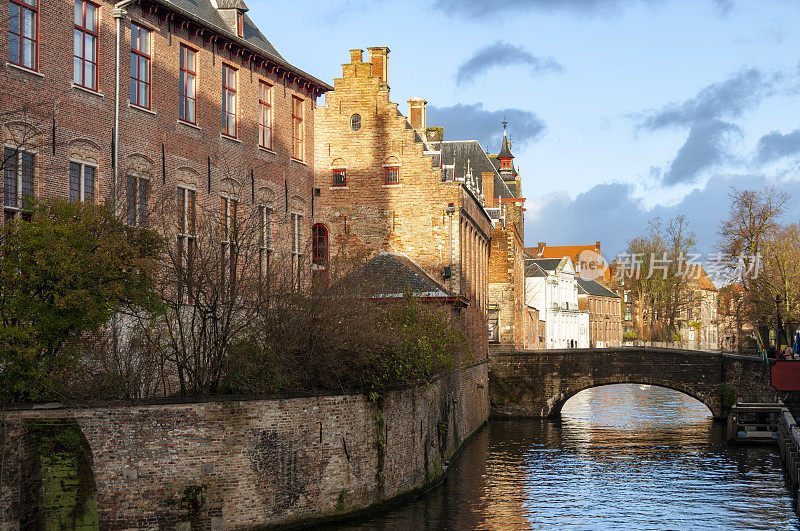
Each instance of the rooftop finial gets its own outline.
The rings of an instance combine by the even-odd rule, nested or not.
[[[506,119],[506,117],[504,114],[504,121],[503,119],[502,123],[504,130],[504,134],[505,136],[506,127],[508,123]]]

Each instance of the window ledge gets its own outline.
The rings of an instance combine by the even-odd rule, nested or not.
[[[308,166],[308,164],[307,163],[303,161],[292,157],[290,160],[295,163],[302,164],[300,165]]]
[[[242,144],[242,140],[238,138],[227,135],[223,133],[220,133],[220,138],[223,138],[235,143]]]
[[[258,148],[261,151],[275,155],[277,155],[277,153],[271,149],[267,148],[264,147],[259,145]]]
[[[384,188],[398,188],[402,187],[402,184],[398,183],[399,184],[382,184],[381,187]]]
[[[199,126],[183,120],[177,119],[177,124],[192,128],[197,130],[202,131],[202,128]]]
[[[156,112],[150,109],[145,108],[138,105],[134,104],[129,100],[128,103],[128,107],[136,110],[156,116]]]
[[[102,98],[104,98],[104,96],[102,92],[97,91],[78,85],[73,82],[72,84],[72,88],[76,89],[89,94]]]
[[[348,190],[349,188],[349,186],[329,186],[329,190]]]
[[[19,65],[9,62],[5,62],[6,66],[15,69],[41,78],[45,78],[44,74],[32,69]]]

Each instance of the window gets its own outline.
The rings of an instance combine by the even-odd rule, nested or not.
[[[303,119],[303,100],[293,95],[292,100],[292,157],[297,160],[304,161],[304,142]]]
[[[221,197],[221,208],[223,227],[223,239],[221,243],[221,256],[223,268],[221,281],[225,282],[226,273],[232,284],[236,279],[237,251],[236,247],[238,227],[237,222],[238,199],[227,197]]]
[[[361,118],[360,114],[356,113],[351,116],[351,127],[353,131],[359,131],[361,127]]]
[[[179,119],[192,124],[196,124],[195,112],[196,90],[196,52],[182,44],[180,50],[179,98]]]
[[[145,108],[150,109],[150,30],[133,23],[131,25],[131,70],[130,93],[130,100],[132,104]]]
[[[92,203],[94,202],[97,167],[87,163],[70,161],[69,202],[76,202],[82,201]]]
[[[347,186],[346,175],[346,169],[333,169],[333,179],[332,186]]]
[[[243,14],[242,12],[237,10],[236,18],[237,30],[237,34],[239,37],[243,37]]]
[[[265,277],[269,271],[271,254],[273,250],[272,241],[272,227],[271,225],[272,209],[263,205],[259,205],[259,258],[260,266],[259,270],[261,275]]]
[[[224,134],[233,137],[237,137],[237,70],[230,66],[223,64],[223,77],[222,81],[223,87],[223,94],[222,113]]]
[[[321,224],[315,224],[312,228],[312,264],[315,269],[327,269],[328,265],[328,232],[325,226]]]
[[[98,12],[100,7],[85,0],[75,0],[74,23],[74,59],[73,80],[75,84],[91,90],[97,90],[97,80],[98,76],[97,67]]]
[[[184,283],[190,288],[189,280],[193,265],[194,250],[196,237],[196,191],[180,186],[177,187],[178,257],[177,264],[179,273],[185,281],[179,284],[179,300],[183,300]],[[188,292],[188,301],[192,300],[191,288]]]
[[[259,145],[266,149],[272,149],[272,86],[261,80],[259,92],[259,106],[260,110],[259,117]]]
[[[300,287],[300,269],[302,257],[302,221],[303,217],[301,214],[293,213],[291,215],[291,243],[292,265],[292,275],[294,287],[298,291]]]
[[[34,70],[38,68],[38,0],[10,0],[9,5],[9,62]]]
[[[149,189],[149,180],[132,175],[128,175],[127,179],[126,200],[127,198],[126,223],[131,226],[135,226],[146,227],[149,213],[148,207]]]
[[[399,167],[386,167],[384,170],[384,184],[389,185],[399,184]]]
[[[8,221],[16,218],[19,212],[27,207],[27,198],[32,198],[34,194],[35,155],[30,153],[10,148],[4,148],[4,175],[3,186],[4,208],[4,220]]]

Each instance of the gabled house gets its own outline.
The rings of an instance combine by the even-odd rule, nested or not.
[[[525,303],[539,311],[539,318],[545,322],[544,348],[589,348],[589,312],[580,310],[578,301],[579,289],[572,260],[567,257],[547,259],[525,259]]]

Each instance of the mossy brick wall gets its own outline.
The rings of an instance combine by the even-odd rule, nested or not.
[[[184,522],[215,528],[236,528],[279,524],[340,515],[376,504],[410,491],[440,477],[443,463],[489,416],[487,363],[483,363],[441,377],[426,387],[388,392],[377,401],[359,394],[263,400],[203,402],[71,409],[14,411],[9,415],[10,431],[16,433],[12,446],[20,447],[26,422],[68,417],[77,422],[91,449],[96,489],[97,517],[101,529],[172,527]],[[8,485],[15,499],[2,498],[4,525],[13,525],[15,509],[21,507],[25,492],[17,485]],[[26,460],[19,452],[15,467],[22,468]],[[67,491],[60,497],[69,506]],[[71,488],[69,472],[65,484]]]

